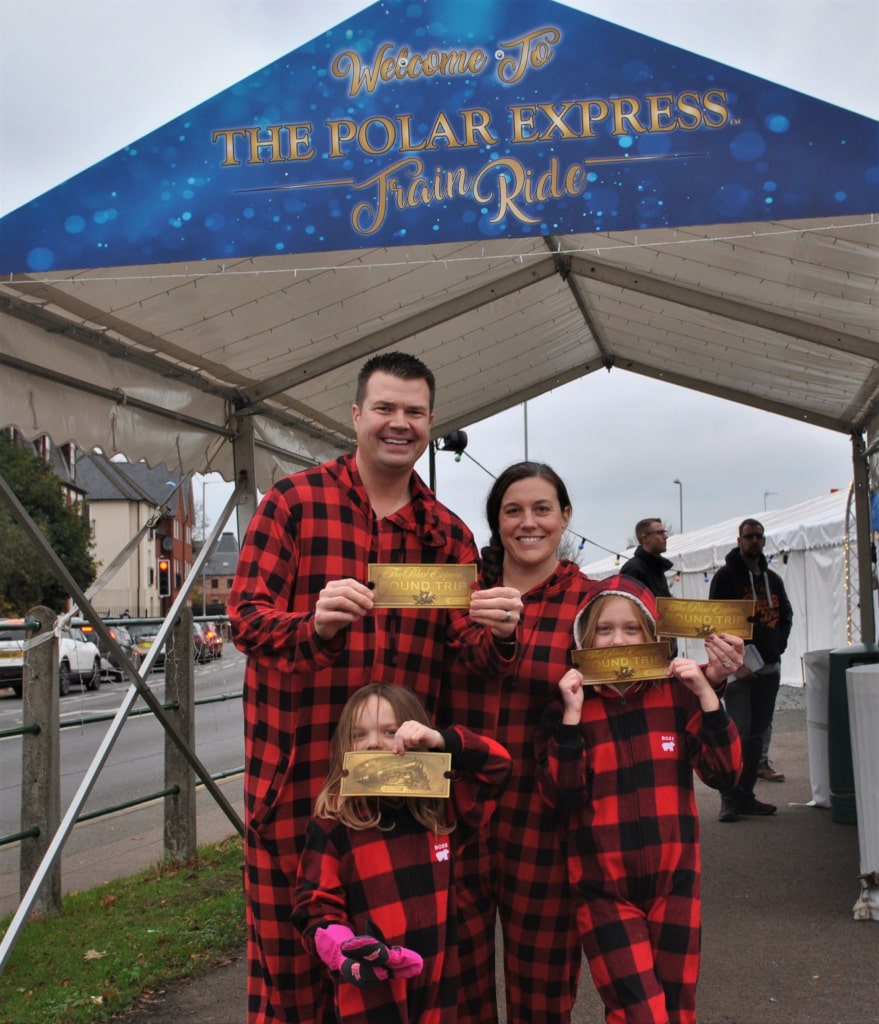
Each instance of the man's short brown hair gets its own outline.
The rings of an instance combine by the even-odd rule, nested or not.
[[[635,536],[640,544],[641,537],[650,532],[650,527],[655,523],[662,523],[661,517],[650,517],[638,521],[635,528]]]

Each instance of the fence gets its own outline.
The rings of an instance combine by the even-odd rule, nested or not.
[[[0,838],[0,846],[21,842],[19,889],[23,896],[37,878],[61,824],[60,703],[58,682],[58,643],[46,642],[54,639],[55,614],[45,607],[30,610],[26,618],[35,638],[27,642],[22,691],[23,722],[20,728],[5,731],[3,735],[22,735],[21,831]],[[170,861],[186,861],[196,853],[196,793],[199,780],[193,767],[195,735],[195,708],[197,704],[240,698],[240,693],[195,700],[192,613],[190,608],[182,608],[168,635],[165,657],[165,702],[159,707],[166,720],[164,751],[164,784],[162,790],[134,797],[127,802],[77,816],[78,822],[162,798],[164,802],[164,857]],[[32,908],[41,914],[58,913],[61,907],[61,860],[57,856],[42,880]],[[63,726],[80,726],[116,717],[105,714],[78,719]],[[210,777],[218,780],[243,772],[243,766]],[[127,711],[127,715],[156,714],[152,707]]]

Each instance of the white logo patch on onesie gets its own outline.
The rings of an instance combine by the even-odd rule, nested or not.
[[[661,746],[663,751],[670,753],[676,751],[676,737],[673,735],[663,734],[661,737]]]
[[[437,839],[434,844],[434,855],[437,862],[441,862],[448,861],[450,857],[450,844],[448,840],[441,840]]]

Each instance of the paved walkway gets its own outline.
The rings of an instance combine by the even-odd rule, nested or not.
[[[852,908],[859,892],[857,827],[833,823],[830,811],[811,807],[805,713],[800,698],[779,701],[772,752],[776,765],[788,775],[785,784],[759,783],[758,795],[779,805],[778,814],[768,819],[744,818],[734,824],[717,823],[718,796],[700,785],[697,793],[703,824],[704,902],[703,967],[699,993],[700,1024],[879,1024],[879,921],[853,921]],[[131,1017],[126,1017],[126,1024],[195,1024],[243,1024],[245,1017],[245,962],[238,958],[212,971],[206,978],[173,986]],[[99,866],[64,862],[64,888],[98,884],[110,876],[136,870],[157,859],[155,843],[161,844],[161,829],[116,835],[116,847]],[[575,1024],[600,1024],[604,1015],[586,971],[574,1017]],[[205,842],[231,832],[221,812],[207,809],[199,813],[199,842]]]

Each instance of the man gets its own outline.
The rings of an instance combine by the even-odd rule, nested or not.
[[[631,577],[639,581],[656,596],[671,597],[666,574],[673,566],[673,562],[662,556],[667,547],[668,532],[663,526],[662,520],[657,518],[645,518],[636,523],[635,534],[638,545],[632,557],[621,567],[620,574]]]
[[[638,545],[632,557],[621,567],[620,574],[636,579],[651,591],[657,597],[671,597],[666,574],[673,567],[673,563],[663,555],[667,547],[668,531],[664,528],[661,518],[645,518],[636,523],[635,532]],[[671,658],[677,655],[677,640],[669,640]]]
[[[757,800],[754,791],[766,733],[771,725],[780,681],[780,658],[786,648],[791,629],[793,613],[781,577],[770,569],[764,555],[765,531],[760,521],[748,518],[740,524],[736,547],[727,554],[725,562],[712,579],[708,596],[712,599],[753,599],[755,603],[753,638],[746,646],[746,663],[728,684],[724,699],[728,712],[738,728],[742,743],[743,769],[739,784],[734,790],[721,793],[721,807],[718,818],[722,822],[736,822],[740,815],[766,816],[776,813],[776,805]],[[755,648],[759,658],[749,656],[748,646]]]
[[[401,352],[377,354],[361,368],[352,415],[357,445],[354,453],[284,478],[264,496],[244,539],[228,609],[236,643],[248,656],[244,686],[245,742],[245,852],[248,931],[248,1024],[326,1022],[333,1020],[330,981],[319,962],[306,953],[292,923],[292,895],[307,822],[327,772],[330,735],[349,696],[364,683],[381,681],[410,687],[434,713],[449,651],[483,679],[503,674],[515,656],[514,632],[523,606],[517,591],[501,587],[473,592],[469,612],[430,607],[376,608],[367,577],[369,563],[476,563],[478,550],[464,522],[439,503],[413,470],[429,442],[435,391],[434,374],[420,361]]]

